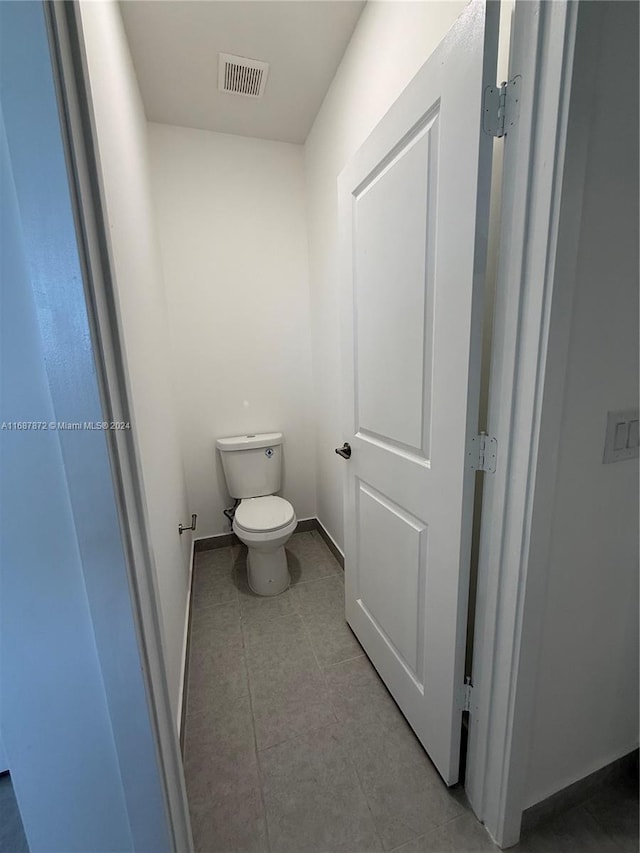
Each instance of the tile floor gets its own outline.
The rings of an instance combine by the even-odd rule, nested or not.
[[[287,547],[292,587],[274,599],[252,595],[246,581],[246,550],[239,546],[197,553],[195,563],[184,749],[185,771],[196,850],[205,853],[235,853],[239,851],[269,851],[273,853],[372,853],[378,851],[433,853],[497,850],[469,810],[461,788],[447,790],[344,620],[343,572],[316,531],[293,535]],[[583,804],[562,817],[539,825],[516,850],[529,853],[604,853],[637,850],[637,811],[615,793],[607,799]]]

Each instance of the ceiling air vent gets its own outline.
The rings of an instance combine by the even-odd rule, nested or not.
[[[219,53],[219,60],[218,87],[221,91],[255,98],[261,98],[264,92],[269,68],[269,63],[224,53]]]

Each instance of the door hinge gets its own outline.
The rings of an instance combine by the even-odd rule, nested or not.
[[[507,82],[503,82],[500,86],[489,86],[485,88],[483,102],[483,128],[485,133],[498,138],[505,136],[510,128],[516,124],[519,117],[520,105],[521,74]]]
[[[497,440],[493,437],[489,437],[485,432],[480,432],[477,436],[472,436],[468,453],[469,464],[472,470],[482,471],[490,473],[495,473],[496,469],[497,455]]]
[[[461,700],[461,711],[472,713],[472,705],[473,687],[471,677],[467,675],[463,686]]]

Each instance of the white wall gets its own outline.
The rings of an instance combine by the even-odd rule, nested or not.
[[[285,434],[283,495],[292,502],[299,519],[316,515],[307,252],[302,146],[150,123],[150,145],[155,209],[168,301],[171,332],[178,366],[178,407],[190,507],[199,514],[197,536],[219,534],[230,530],[222,510],[231,504],[214,441],[219,436],[279,430]]]
[[[84,2],[80,4],[108,230],[110,256],[114,274],[132,409],[132,427],[140,461],[150,533],[154,554],[164,635],[167,675],[174,718],[178,715],[189,576],[190,534],[178,535],[178,522],[189,523],[192,508],[188,505],[176,417],[176,400],[174,392],[174,365],[167,321],[167,310],[153,219],[148,161],[147,124],[117,3],[113,2]]]
[[[466,2],[369,2],[363,12],[305,145],[305,157],[311,293],[311,316],[317,457],[317,515],[340,548],[344,548],[341,461],[333,452],[344,440],[341,416],[341,374],[340,297],[338,270],[337,177],[345,165],[428,57],[465,7]]]
[[[630,3],[603,3],[600,43],[590,46],[589,55],[596,62],[600,50],[596,89],[591,98],[592,114],[572,318],[549,566],[545,617],[534,714],[526,807],[632,750],[638,742],[638,460],[602,465],[606,411],[638,406],[638,79],[629,70],[638,66],[638,6]],[[610,116],[616,116],[613,136]]]

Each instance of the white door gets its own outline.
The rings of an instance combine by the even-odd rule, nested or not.
[[[492,139],[481,131],[483,86],[494,84],[498,20],[494,4],[472,3],[340,175],[339,186],[344,302],[345,439],[352,447],[352,457],[345,462],[346,614],[348,622],[448,785],[458,780],[474,475],[466,457],[470,438],[477,430],[482,312]]]

